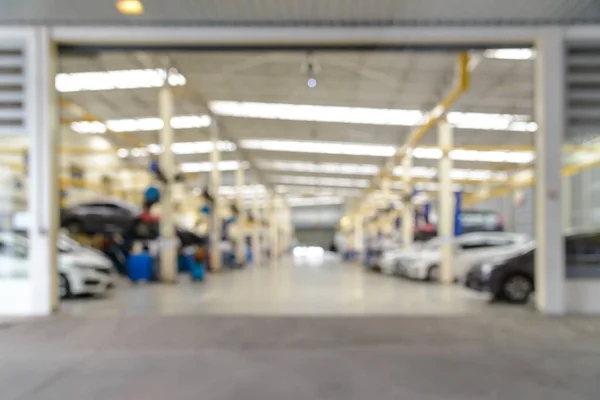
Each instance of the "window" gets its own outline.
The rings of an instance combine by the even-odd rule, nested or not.
[[[591,235],[583,235],[568,237],[565,244],[566,260],[566,278],[600,277],[600,234],[593,234]]]
[[[480,227],[483,229],[492,229],[500,225],[500,221],[498,215],[493,212],[462,212],[460,215],[461,224],[465,227],[469,228],[474,227]]]
[[[469,237],[465,239],[464,237],[459,241],[458,246],[463,250],[471,250],[488,247],[486,238],[479,235],[475,236],[469,235]]]
[[[472,250],[477,249],[490,247],[487,242],[483,241],[480,241],[476,242],[467,242],[460,244],[461,249],[464,250]]]
[[[509,246],[514,244],[514,240],[513,240],[509,238],[504,238],[498,237],[496,238],[489,238],[485,241],[489,247],[494,247]]]

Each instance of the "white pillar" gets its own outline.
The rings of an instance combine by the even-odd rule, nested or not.
[[[27,307],[16,307],[16,314],[39,315],[48,315],[57,310],[59,305],[58,289],[57,246],[59,198],[58,167],[58,147],[60,130],[58,98],[54,85],[54,78],[57,72],[58,53],[56,47],[52,44],[48,28],[32,28],[27,43],[25,71],[29,71],[26,82],[26,100],[29,105],[26,115],[26,122],[28,126],[29,144],[28,199],[30,248],[29,255],[29,294],[19,293],[19,297],[23,294],[25,298],[6,299],[18,303],[27,304]]]
[[[536,152],[535,229],[537,245],[535,264],[536,305],[539,311],[548,315],[561,315],[565,313],[565,256],[561,212],[561,188],[562,148],[565,126],[565,49],[562,28],[546,28],[537,43],[535,107],[538,130],[536,134]]]
[[[220,151],[218,146],[219,140],[219,127],[216,119],[213,119],[210,129],[212,145],[212,150],[210,156],[210,160],[212,164],[210,184],[210,193],[213,197],[213,203],[211,207],[209,230],[210,228],[210,264],[213,271],[217,271],[221,269],[221,250],[220,252],[222,230],[220,214],[220,202],[219,190],[221,183],[221,177],[219,168],[220,156]]]
[[[239,213],[236,223],[237,227],[236,248],[236,262],[241,264],[245,263],[246,257],[246,216],[244,200],[244,170],[242,167],[242,162],[240,159],[238,168],[236,172],[236,203]]]
[[[272,262],[276,261],[279,255],[279,247],[278,232],[279,226],[278,215],[278,200],[276,195],[272,195],[270,203],[269,227],[270,233],[270,246],[271,260]]]
[[[362,252],[364,245],[364,219],[362,213],[358,213],[354,219],[354,250],[358,252]]]
[[[452,181],[450,173],[453,166],[450,156],[450,151],[453,145],[453,137],[452,126],[445,120],[439,122],[438,133],[438,145],[442,149],[443,154],[439,161],[438,173],[439,177],[438,212],[438,235],[442,241],[439,271],[440,283],[449,284],[453,282],[453,248],[454,226],[454,196],[452,190]]]
[[[165,78],[165,85],[160,89],[159,96],[159,114],[163,122],[163,127],[159,135],[161,144],[163,151],[160,156],[159,163],[161,170],[167,179],[167,183],[162,185],[160,200],[160,207],[161,213],[159,226],[160,226],[161,245],[160,252],[160,275],[161,281],[165,282],[174,283],[177,278],[177,246],[174,217],[174,206],[172,198],[172,190],[173,180],[175,173],[175,166],[173,154],[171,147],[174,136],[172,127],[170,122],[174,114],[174,101],[172,89],[168,82]]]
[[[384,176],[381,183],[383,206],[383,208],[387,210],[391,202],[391,180],[390,176]],[[378,217],[378,225],[383,235],[387,235],[393,233],[393,227],[391,221],[390,214],[386,213]],[[377,206],[376,208],[378,209],[381,207]]]
[[[408,249],[408,248],[412,247],[414,236],[414,205],[411,200],[408,202],[404,202],[402,212],[402,238],[404,247]],[[412,180],[412,170],[413,164],[412,149],[410,149],[404,157],[402,163],[403,170],[402,174],[404,185],[404,193],[411,197],[413,191]]]
[[[262,262],[262,244],[260,239],[262,227],[262,220],[261,216],[259,212],[259,194],[256,190],[253,195],[252,209],[252,213],[254,217],[254,221],[252,227],[252,249],[253,265],[260,265]]]

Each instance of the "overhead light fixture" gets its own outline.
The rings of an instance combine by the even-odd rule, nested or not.
[[[383,145],[372,145],[353,143],[325,142],[317,141],[268,140],[255,139],[241,140],[240,146],[243,148],[268,151],[277,151],[303,153],[332,154],[366,156],[389,157],[393,156],[396,151],[395,146]]]
[[[101,122],[97,121],[81,121],[77,122],[73,122],[71,125],[71,129],[77,133],[94,134],[99,134],[106,133],[107,130],[106,125]]]
[[[378,165],[360,164],[315,163],[307,162],[275,161],[266,160],[257,160],[258,167],[264,170],[271,170],[310,173],[335,174],[344,175],[362,175],[371,176],[377,174],[379,170]],[[452,169],[451,174],[452,179],[488,180],[489,179],[507,179],[507,174],[504,172],[499,172],[488,170]],[[418,178],[433,178],[437,176],[438,172],[436,168],[420,167],[412,167],[410,171],[411,177]],[[403,167],[399,166],[394,169],[393,174],[396,176],[403,176]]]
[[[386,145],[309,141],[247,139],[241,141],[240,146],[247,149],[269,151],[305,153],[362,156],[385,157],[391,157],[397,152],[394,146]],[[451,159],[459,161],[474,161],[500,163],[528,163],[534,160],[534,153],[525,151],[487,151],[456,149],[450,152]],[[413,157],[421,159],[441,159],[442,153],[440,148],[414,148]]]
[[[514,60],[531,60],[535,58],[536,54],[534,50],[530,48],[507,48],[505,49],[489,49],[484,52],[484,57],[491,59]]]
[[[309,77],[307,81],[307,86],[310,88],[315,88],[317,86],[317,82],[316,78],[312,77]]]
[[[296,185],[324,186],[341,187],[369,187],[369,179],[358,179],[336,178],[323,177],[301,176],[293,176],[280,175],[271,177],[273,181],[278,183]]]
[[[125,15],[141,15],[144,11],[144,7],[140,0],[117,0],[116,5],[118,11]]]
[[[124,89],[153,88],[163,87],[165,79],[165,71],[161,69],[132,69],[130,70],[98,71],[92,72],[68,73],[60,73],[56,75],[55,84],[57,91],[62,92],[70,92],[93,91]],[[173,69],[168,73],[168,81],[171,86],[182,86],[186,84],[186,78],[180,73]]]
[[[122,148],[117,151],[117,156],[120,158],[125,158],[129,156],[129,151],[126,149]]]
[[[127,119],[108,120],[103,123],[99,121],[79,121],[71,123],[71,129],[77,133],[86,134],[91,134],[104,133],[108,130],[115,132],[133,132],[154,131],[161,130],[164,126],[163,120],[159,118],[151,117],[147,118]],[[204,128],[210,126],[212,122],[212,118],[208,115],[188,115],[186,116],[176,116],[171,119],[171,127],[174,129],[187,129]]]
[[[212,101],[209,105],[212,112],[218,115],[235,117],[303,121],[383,125],[416,126],[421,120],[424,114],[417,110],[383,109],[333,106],[305,105],[274,103],[242,102],[228,101]]]
[[[209,105],[211,111],[217,115],[231,117],[299,121],[357,124],[402,126],[418,126],[428,114],[418,110],[351,107],[311,105],[305,105],[278,103],[243,102],[227,101],[212,101]],[[537,130],[537,126],[528,115],[516,115],[506,114],[450,112],[447,119],[453,126],[466,129],[523,131],[532,132]],[[442,108],[437,108],[431,113],[435,114],[443,112]]]
[[[208,172],[213,171],[213,164],[210,162],[196,162],[194,163],[182,163],[180,166],[180,170],[185,173]],[[246,162],[239,163],[238,161],[220,161],[218,164],[219,171],[233,171],[237,170],[241,167],[243,169],[247,169],[250,165]]]
[[[263,185],[243,185],[241,191],[244,196],[249,196],[265,194],[267,193],[267,188]],[[238,186],[219,186],[219,194],[225,196],[234,196],[238,194]]]
[[[287,193],[326,196],[359,197],[365,195],[362,189],[354,189],[335,187],[328,188],[326,187],[313,186],[301,185],[297,186],[291,185],[276,185],[274,190],[278,193]]]
[[[171,149],[174,153],[179,155],[192,154],[206,154],[211,152],[213,148],[213,145],[211,141],[201,141],[197,142],[176,142],[171,145]],[[161,154],[164,148],[158,144],[150,144],[144,148],[134,148],[129,151],[126,149],[119,149],[117,153],[119,157],[124,158],[130,155],[134,157],[146,157],[150,154]],[[219,151],[224,152],[231,152],[236,150],[236,147],[234,143],[227,141],[219,141],[218,144]]]
[[[256,163],[261,169],[272,170],[310,173],[340,174],[357,175],[375,175],[380,169],[375,165],[351,164],[325,163],[318,163],[304,162],[260,160]]]

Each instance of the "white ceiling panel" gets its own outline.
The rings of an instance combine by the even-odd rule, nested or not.
[[[427,112],[445,96],[451,86],[457,55],[453,53],[398,52],[340,53],[317,52],[312,54],[283,52],[265,53],[237,52],[215,52],[125,53],[114,52],[76,56],[72,54],[61,58],[62,71],[68,73],[131,69],[159,69],[165,56],[186,80],[186,85],[174,88],[176,100],[175,111],[177,115],[202,115],[208,112],[203,102],[221,101],[271,103],[301,105],[413,110]],[[273,151],[245,149],[242,158],[256,165],[258,161],[278,161],[382,166],[388,158],[381,155],[324,154],[321,150],[328,143],[388,146],[392,151],[403,144],[415,127],[396,125],[377,125],[364,123],[314,122],[302,120],[247,118],[217,115],[224,140],[311,141],[315,151]],[[531,119],[533,86],[532,62],[483,59],[472,73],[471,88],[459,100],[451,111],[497,114],[519,114]],[[62,97],[82,106],[103,121],[118,119],[156,117],[158,113],[158,88],[65,92]],[[473,129],[456,129],[454,139],[456,146],[530,146],[533,142],[533,132]],[[279,171],[265,166],[261,175],[266,182],[294,187],[295,180],[288,177],[320,177],[326,183],[341,183],[324,178],[344,178],[339,174],[330,172],[307,174],[300,171]],[[175,130],[175,142],[204,142],[209,140],[209,130],[205,128]],[[517,168],[517,164],[500,165],[496,163],[456,161],[455,167],[464,169]],[[157,131],[128,133],[147,145],[159,142]],[[209,162],[208,154],[177,155],[179,163]],[[307,62],[316,65],[317,88],[307,87]],[[437,160],[417,159],[414,166],[437,168]],[[434,129],[420,141],[425,145],[436,145],[437,136]],[[221,158],[226,161],[236,160],[241,156],[233,152],[224,152]],[[128,147],[126,143],[115,137],[105,134],[116,147]],[[133,165],[145,165],[148,159],[131,157]],[[301,185],[306,191],[312,188],[312,181],[306,180]],[[63,118],[73,118],[73,113],[64,111]],[[364,176],[345,177],[368,179]]]
[[[11,22],[64,23],[84,23],[160,24],[235,25],[281,25],[285,26],[312,25],[326,26],[357,25],[386,26],[401,25],[516,24],[549,24],[581,22],[597,22],[600,18],[600,5],[594,0],[445,0],[278,0],[172,0],[167,2],[160,0],[143,0],[146,12],[135,19],[118,14],[113,1],[83,0],[22,0],[18,1],[2,0],[0,4],[0,21]]]

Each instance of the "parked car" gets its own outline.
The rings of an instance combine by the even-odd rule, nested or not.
[[[463,235],[456,238],[452,241],[454,254],[453,263],[453,274],[455,279],[463,280],[465,276],[472,266],[480,264],[487,260],[503,256],[508,256],[517,252],[531,240],[526,234],[499,232],[478,232]],[[439,267],[441,256],[440,250],[442,243],[442,239],[438,237],[427,242],[417,251],[398,257],[398,273],[413,279],[437,281],[439,277]]]
[[[113,201],[97,202],[83,203],[64,210],[61,217],[61,226],[65,228],[72,233],[101,234],[112,233],[130,234],[135,239],[155,240],[159,235],[159,223],[156,216],[144,222],[140,216],[141,210],[125,202]],[[207,239],[188,230],[176,227],[176,233],[182,246],[189,246],[193,245],[202,246],[206,245]]]
[[[68,232],[75,233],[98,234],[108,233],[121,232],[132,223],[133,219],[138,216],[141,210],[125,202],[113,201],[103,201],[99,202],[94,202],[82,203],[65,209],[61,214],[61,227],[67,228]]]
[[[465,286],[472,289],[491,293],[492,299],[514,303],[526,303],[535,288],[535,243],[531,242],[518,253],[510,257],[501,257],[484,262],[471,268],[466,277]],[[565,234],[566,278],[595,277],[600,277],[600,232],[586,232],[581,231]]]
[[[491,292],[493,300],[502,300],[514,303],[525,303],[534,289],[534,264],[535,246],[533,242],[528,246],[524,247],[521,252],[509,257],[493,259],[471,268],[467,275],[464,283],[466,287],[479,291]]]
[[[66,298],[74,295],[89,294],[102,294],[116,285],[117,274],[110,260],[100,252],[83,246],[67,237],[61,235],[57,243],[58,248],[59,293],[61,298]],[[5,276],[14,278],[27,277],[29,268],[29,244],[26,237],[12,232],[2,232],[0,236],[0,273]]]

